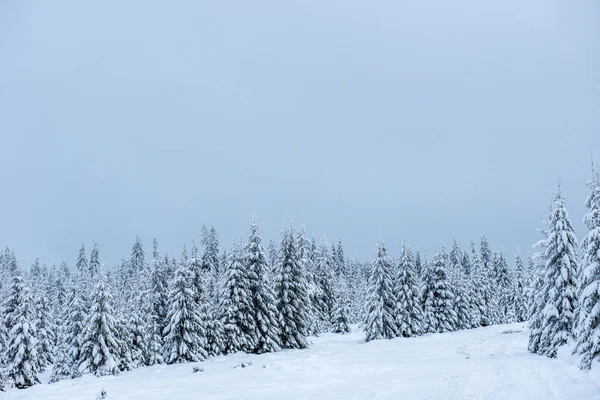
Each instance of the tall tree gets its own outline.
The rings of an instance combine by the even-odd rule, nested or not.
[[[307,337],[310,329],[310,307],[308,293],[308,284],[301,260],[293,230],[289,228],[284,231],[281,247],[281,252],[278,262],[276,284],[277,306],[280,317],[280,338],[282,347],[303,349],[308,347]]]
[[[397,332],[400,336],[409,337],[420,334],[422,330],[422,323],[423,315],[420,303],[420,292],[417,277],[415,273],[414,257],[409,247],[403,241],[397,267],[394,289],[394,296],[396,300],[395,313]]]
[[[234,353],[240,351],[251,352],[257,347],[257,330],[255,324],[253,312],[254,308],[251,286],[251,272],[244,265],[244,260],[242,250],[240,245],[236,245],[233,250],[228,264],[225,271],[225,279],[223,295],[223,304],[224,344],[226,353]]]
[[[317,261],[315,278],[317,286],[317,291],[315,307],[317,313],[316,317],[319,321],[317,324],[317,333],[324,332],[329,330],[333,314],[332,313],[335,302],[335,294],[334,290],[335,278],[335,267],[334,256],[329,250],[327,239],[323,237],[316,257]]]
[[[380,339],[390,339],[398,336],[397,327],[397,322],[395,317],[396,301],[393,288],[394,280],[392,265],[389,259],[385,245],[380,242],[377,247],[376,259],[373,262],[369,278],[368,297],[364,324],[365,340],[368,341]]]
[[[112,297],[106,285],[105,278],[99,275],[99,280],[96,286],[92,300],[89,314],[86,319],[82,336],[82,348],[79,369],[82,373],[88,372],[97,376],[112,375],[119,373],[120,355],[120,343],[112,306]]]
[[[265,255],[265,251],[262,245],[262,239],[259,232],[259,226],[255,219],[250,228],[250,233],[247,244],[244,249],[245,257],[245,267],[249,273],[250,291],[252,298],[252,304],[255,330],[255,345],[253,352],[260,354],[262,353],[278,351],[280,349],[278,315],[274,291],[271,285],[268,275],[269,270]]]
[[[434,257],[428,270],[424,284],[424,301],[426,313],[425,317],[428,321],[426,323],[429,331],[438,332],[445,332],[455,330],[457,325],[457,316],[454,307],[454,294],[450,286],[447,274],[448,256],[443,247]]]
[[[166,364],[203,361],[207,357],[206,349],[206,333],[203,319],[197,304],[192,286],[192,275],[189,265],[187,254],[184,246],[182,250],[182,256],[174,279],[171,286],[168,299],[169,307],[167,315],[167,325],[164,330],[165,341],[163,358]]]
[[[566,209],[564,198],[559,184],[554,200],[546,245],[545,257],[546,261],[542,298],[546,299],[542,315],[540,346],[537,352],[552,358],[556,357],[556,353],[561,345],[565,344],[571,335],[576,304],[576,277],[578,265],[577,252],[577,239]]]
[[[582,242],[582,258],[581,271],[579,275],[580,295],[577,311],[578,320],[576,333],[577,341],[577,351],[580,356],[580,367],[584,369],[591,369],[592,362],[600,358],[600,174],[592,167],[592,179],[588,184],[590,191],[585,203],[587,210],[584,220],[587,232]]]
[[[149,340],[148,347],[148,365],[163,364],[163,337],[162,332],[166,326],[166,322],[168,306],[168,280],[164,266],[164,262],[159,252],[157,239],[153,239],[153,259],[151,265],[149,289],[145,298],[148,303],[145,308],[148,320],[147,327],[147,336]]]
[[[89,265],[89,276],[94,280],[99,277],[101,267],[99,257],[99,252],[97,243],[94,243],[94,248],[93,248],[90,256]]]
[[[33,303],[29,289],[26,285],[20,273],[17,272],[12,281],[7,302],[10,306],[11,312],[5,315],[5,320],[8,325],[8,341],[7,350],[5,355],[7,364],[4,372],[9,380],[18,388],[26,388],[40,382],[37,376],[38,371],[37,367],[39,364],[37,352],[37,333],[34,321],[34,314]]]
[[[527,302],[527,291],[528,283],[527,274],[519,251],[515,259],[515,268],[514,291],[515,296],[514,299],[514,303],[515,317],[517,322],[523,322],[528,319]]]

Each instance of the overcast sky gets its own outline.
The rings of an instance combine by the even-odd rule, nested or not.
[[[292,218],[296,226],[304,223],[309,234],[343,240],[347,256],[371,260],[378,238],[383,238],[394,255],[401,240],[428,253],[456,238],[464,246],[486,233],[493,247],[505,249],[511,259],[518,246],[526,254],[536,240],[552,190],[560,176],[578,236],[582,234],[585,195],[591,156],[600,161],[600,4],[597,0],[408,1],[315,0],[311,1],[45,1],[3,0],[0,4],[0,242],[14,249],[21,264],[29,264],[36,255],[49,264],[63,259],[74,264],[80,242],[98,241],[102,260],[111,265],[129,254],[135,235],[141,235],[149,253],[152,237],[157,237],[163,250],[178,254],[181,245],[199,237],[202,224],[215,226],[225,246],[246,235],[253,215],[260,217],[264,239],[276,238]]]

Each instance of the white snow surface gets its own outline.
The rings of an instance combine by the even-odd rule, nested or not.
[[[142,368],[115,376],[96,377],[88,375],[75,380],[67,380],[52,384],[41,384],[25,390],[12,390],[0,395],[1,399],[95,400],[103,388],[107,393],[107,399],[131,400],[168,399],[184,400],[213,399],[439,399],[449,400],[464,399],[510,400],[531,399],[550,400],[555,399],[576,400],[600,399],[600,382],[596,377],[600,371],[593,369],[591,373],[580,371],[568,351],[560,351],[558,360],[532,354],[527,351],[528,331],[525,324],[517,323],[442,334],[429,334],[421,337],[374,341],[364,344],[362,333],[355,326],[352,334],[345,335],[327,334],[312,339],[311,349],[305,350],[293,350],[261,355],[238,354],[213,358],[206,362]],[[253,364],[245,368],[233,366],[249,361]],[[203,368],[203,372],[192,373],[193,366]]]

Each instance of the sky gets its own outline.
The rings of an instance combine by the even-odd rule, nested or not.
[[[594,0],[390,1],[325,0],[289,1],[48,1],[4,0],[0,6],[0,244],[14,249],[21,264],[28,265],[36,256],[49,265],[62,259],[73,265],[80,244],[98,242],[102,261],[109,266],[128,256],[136,234],[142,238],[149,254],[153,236],[157,238],[163,251],[178,255],[182,244],[199,238],[202,225],[214,225],[224,247],[247,236],[250,222],[258,216],[265,241],[279,238],[284,227],[305,225],[308,235],[342,241],[347,257],[372,260],[377,242],[383,239],[394,256],[402,239],[429,255],[455,238],[464,248],[485,233],[494,249],[504,250],[510,259],[518,249],[527,254],[539,236],[553,188],[560,179],[574,225],[580,238],[591,159],[600,162],[600,3]]]

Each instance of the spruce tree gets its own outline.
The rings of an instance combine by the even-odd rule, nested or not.
[[[84,243],[82,243],[80,248],[79,251],[75,267],[78,274],[83,277],[84,276],[88,273],[89,269],[87,257]]]
[[[397,332],[399,336],[408,337],[419,335],[422,331],[422,323],[423,315],[420,303],[421,303],[419,286],[415,271],[413,254],[404,241],[401,247],[401,251],[397,267],[394,289],[394,296],[396,300],[395,313]]]
[[[46,294],[43,290],[39,290],[37,294],[34,297],[34,321],[36,328],[37,336],[36,347],[38,364],[36,369],[42,373],[47,367],[53,363],[54,346],[53,335],[54,333],[51,318],[50,302]]]
[[[317,333],[325,332],[330,329],[330,322],[332,318],[332,311],[334,306],[335,300],[334,286],[335,282],[335,273],[334,256],[330,253],[327,240],[323,236],[317,255],[316,275],[317,291],[315,307],[317,323]]]
[[[26,285],[20,273],[18,271],[13,278],[9,292],[7,303],[11,305],[11,312],[5,316],[5,320],[8,324],[8,341],[6,355],[6,365],[4,373],[9,381],[16,387],[20,389],[29,387],[40,382],[37,376],[38,371],[37,367],[39,364],[37,352],[37,333],[34,321],[35,319],[33,304],[29,289]]]
[[[92,280],[94,280],[99,277],[100,271],[101,266],[99,258],[99,251],[97,243],[94,243],[94,247],[90,255],[89,266],[89,275]]]
[[[148,302],[146,309],[148,319],[147,330],[148,328],[147,336],[149,341],[148,346],[148,357],[147,361],[148,365],[163,364],[163,337],[162,332],[166,326],[166,322],[168,306],[168,280],[164,266],[164,262],[159,253],[157,240],[153,239],[153,260],[151,266],[150,277],[149,292],[145,298]]]
[[[578,267],[577,246],[576,236],[568,215],[563,197],[559,185],[554,201],[544,256],[546,260],[543,292],[543,296],[546,300],[542,315],[540,346],[538,353],[554,358],[560,346],[566,343],[571,335],[576,304],[576,276]]]
[[[332,312],[332,319],[331,324],[333,333],[343,334],[351,332],[349,316],[350,316],[350,303],[348,297],[348,293],[346,279],[343,275],[337,278],[336,289],[336,300]]]
[[[255,330],[255,346],[253,350],[256,354],[278,351],[281,347],[279,340],[280,333],[279,328],[277,306],[273,289],[268,276],[269,271],[261,238],[259,232],[259,226],[255,220],[251,225],[249,238],[244,250],[245,256],[245,267],[249,273],[250,292],[252,297],[252,305]]]
[[[369,278],[368,295],[365,319],[364,324],[365,340],[368,341],[380,339],[390,339],[398,336],[397,327],[397,322],[395,317],[396,301],[393,288],[394,280],[392,265],[387,255],[387,251],[384,244],[380,242],[377,247],[376,259],[373,262]]]
[[[515,296],[514,299],[514,306],[516,322],[523,322],[528,319],[527,304],[527,276],[520,253],[517,253],[515,260],[515,268],[514,291]]]
[[[445,332],[455,330],[457,325],[457,316],[454,307],[454,294],[450,286],[447,274],[448,257],[443,247],[442,250],[435,255],[427,271],[424,286],[425,317],[427,320],[426,324],[429,332]]]
[[[90,372],[97,376],[112,375],[119,373],[120,355],[120,341],[118,337],[119,333],[116,326],[112,304],[112,297],[106,285],[105,278],[99,275],[99,280],[95,288],[95,292],[91,301],[91,306],[89,314],[85,321],[84,328],[82,335],[82,347],[79,365],[79,371],[82,373]]]
[[[184,246],[180,263],[170,289],[168,300],[169,306],[167,317],[167,324],[164,330],[164,361],[169,364],[175,363],[203,361],[206,357],[206,333],[203,319],[195,299],[192,280],[193,276],[190,270],[186,251]]]
[[[228,264],[225,271],[225,279],[223,295],[223,305],[224,345],[226,353],[234,353],[240,351],[251,352],[257,347],[257,331],[253,315],[254,309],[250,278],[251,273],[244,265],[244,261],[241,246],[237,245],[233,250]]]
[[[280,317],[280,339],[282,347],[303,349],[308,347],[307,337],[310,329],[310,307],[308,295],[308,284],[298,250],[296,239],[291,228],[284,231],[281,247],[281,252],[278,262],[276,284],[277,306]]]
[[[79,273],[76,273],[73,284],[71,285],[65,319],[66,322],[64,339],[66,344],[69,360],[72,366],[73,377],[79,376],[77,368],[81,358],[81,352],[83,325],[87,311],[87,307],[82,297],[81,292],[83,285],[83,279]]]
[[[592,361],[600,359],[600,174],[593,169],[592,178],[588,185],[590,192],[585,203],[587,210],[584,220],[587,230],[581,246],[582,252],[582,260],[581,271],[579,275],[580,295],[577,311],[578,322],[576,331],[577,345],[576,349],[580,357],[579,366],[583,369],[591,369]]]

